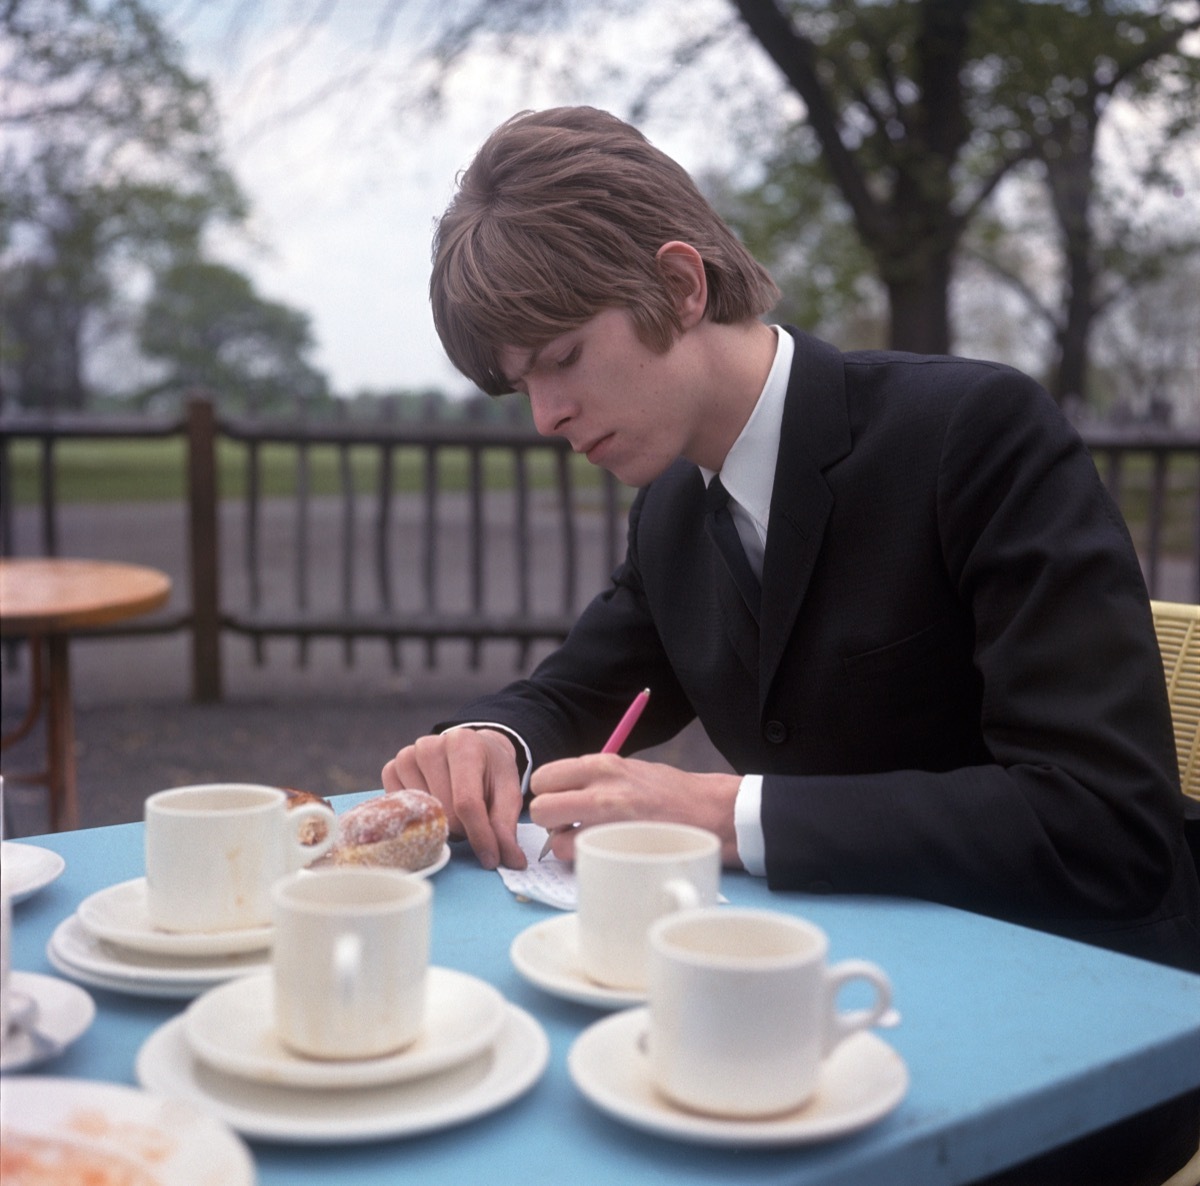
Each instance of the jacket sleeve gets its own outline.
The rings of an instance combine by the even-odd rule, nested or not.
[[[641,491],[630,510],[627,556],[610,577],[609,585],[587,605],[561,646],[541,661],[531,675],[461,707],[451,718],[435,725],[435,731],[466,721],[491,720],[516,732],[528,745],[535,767],[550,761],[599,751],[635,695],[648,685],[652,692],[649,705],[625,745],[628,754],[669,740],[695,717],[664,651],[643,591],[637,560],[638,524],[646,493]]]

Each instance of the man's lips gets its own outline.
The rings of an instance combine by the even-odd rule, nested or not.
[[[595,464],[598,460],[598,456],[602,454],[607,445],[613,438],[613,434],[610,433],[593,441],[590,445],[580,447],[577,451],[585,454],[589,462]]]

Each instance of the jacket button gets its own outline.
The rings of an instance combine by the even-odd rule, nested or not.
[[[787,729],[783,722],[776,720],[767,721],[764,731],[764,735],[767,741],[773,744],[781,744],[787,740]]]

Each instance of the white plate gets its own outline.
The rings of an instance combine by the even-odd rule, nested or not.
[[[41,847],[17,842],[4,841],[0,846],[0,858],[13,903],[22,901],[55,880],[65,870],[65,859],[57,853]]]
[[[228,931],[175,933],[158,929],[151,923],[148,911],[146,878],[138,878],[95,892],[78,905],[77,914],[84,927],[96,937],[132,950],[152,954],[194,957],[198,956],[229,955],[262,950],[270,946],[273,928],[269,925]]]
[[[61,1048],[52,1055],[37,1057],[31,1038],[22,1030],[14,1029],[0,1041],[0,1071],[6,1072],[34,1065],[58,1054],[82,1035],[92,1023],[95,1013],[95,1004],[87,992],[73,984],[54,977],[13,970],[10,975],[10,993],[29,996],[36,1003],[36,1014],[30,1019],[35,1027]]]
[[[525,1011],[507,1004],[505,1023],[493,1048],[454,1068],[405,1083],[349,1090],[315,1091],[263,1084],[222,1074],[192,1056],[180,1016],[156,1030],[143,1045],[136,1059],[137,1081],[150,1090],[191,1102],[251,1138],[294,1143],[339,1144],[415,1135],[456,1125],[499,1109],[529,1090],[543,1074],[549,1057],[549,1042],[540,1024]]]
[[[445,867],[451,859],[452,851],[448,844],[443,844],[441,851],[431,864],[416,870],[401,870],[408,872],[414,877],[425,878],[431,877]],[[308,870],[314,872],[320,872],[327,869],[342,867],[338,865],[327,855],[308,865]]]
[[[451,850],[448,844],[444,844],[437,858],[430,865],[412,872],[413,876],[424,878],[434,875],[446,866],[451,858]]]
[[[558,997],[605,1009],[623,1008],[645,1002],[646,991],[609,988],[593,982],[580,969],[578,961],[578,915],[573,913],[551,917],[529,927],[515,938],[510,947],[510,959],[519,973],[536,986]]]
[[[590,1025],[574,1042],[568,1054],[568,1070],[581,1093],[602,1111],[639,1129],[677,1139],[711,1145],[756,1146],[805,1144],[848,1134],[879,1120],[898,1104],[908,1089],[908,1073],[903,1061],[893,1048],[872,1033],[859,1032],[840,1044],[822,1066],[815,1095],[800,1109],[767,1119],[725,1119],[683,1110],[658,1093],[650,1078],[648,1060],[639,1043],[649,1024],[649,1010],[635,1007]]]
[[[47,958],[57,970],[79,982],[132,995],[184,999],[197,996],[218,984],[236,977],[263,971],[270,966],[270,953],[266,950],[238,955],[205,957],[192,959],[148,954],[132,951],[99,940],[84,928],[77,915],[71,915],[57,926],[47,945]]]
[[[45,1181],[76,1182],[98,1180],[149,1180],[160,1186],[254,1186],[256,1177],[253,1160],[245,1144],[222,1123],[183,1102],[157,1098],[134,1088],[110,1083],[45,1077],[19,1077],[5,1080],[3,1122],[5,1154],[12,1157],[21,1149],[49,1168]]]
[[[275,1031],[273,978],[270,973],[242,978],[210,990],[186,1009],[185,1034],[191,1051],[209,1066],[231,1075],[267,1083],[309,1088],[353,1088],[400,1082],[439,1071],[470,1059],[492,1045],[506,1019],[506,1000],[493,986],[470,975],[439,967],[428,968],[425,1026],[417,1041],[399,1053],[384,1057],[343,1060],[308,1059],[285,1048]]]

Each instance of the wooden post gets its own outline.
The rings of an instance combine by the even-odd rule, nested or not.
[[[216,458],[216,416],[211,400],[198,396],[189,399],[187,407],[189,532],[192,602],[192,698],[199,703],[219,702],[223,696],[220,645],[219,559],[218,554],[218,500]]]

